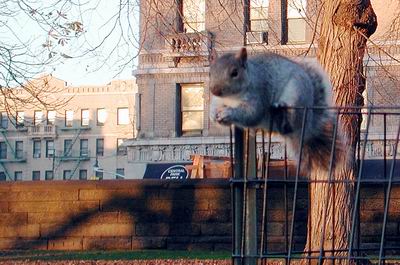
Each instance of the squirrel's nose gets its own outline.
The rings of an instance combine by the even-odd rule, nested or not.
[[[218,86],[214,86],[210,88],[212,94],[216,96],[221,96],[222,94],[222,88]]]

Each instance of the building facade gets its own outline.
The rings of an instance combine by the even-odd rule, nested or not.
[[[135,80],[115,81],[103,86],[69,86],[63,81],[51,76],[44,76],[25,85],[35,91],[45,91],[46,95],[42,95],[48,103],[53,102],[61,105],[46,109],[35,104],[35,100],[23,105],[10,105],[7,112],[5,108],[1,112],[0,147],[0,180],[60,180],[134,178],[134,171],[129,169],[129,165],[127,161],[127,151],[123,144],[124,139],[131,139],[135,137],[134,110],[136,87]],[[30,98],[24,89],[14,88],[14,94],[21,98]]]
[[[186,161],[192,153],[211,155],[228,155],[229,130],[210,121],[208,112],[210,95],[208,84],[208,75],[211,51],[216,50],[218,54],[237,51],[243,46],[247,47],[249,53],[254,54],[270,51],[293,57],[303,56],[316,57],[316,47],[313,34],[319,11],[318,0],[249,0],[245,1],[233,0],[220,1],[204,0],[195,1],[189,0],[164,0],[162,1],[141,1],[140,24],[142,49],[139,58],[139,64],[135,74],[138,87],[138,138],[127,143],[129,160],[136,163],[143,163],[165,161]],[[400,64],[396,58],[400,58],[400,22],[398,18],[399,2],[391,0],[373,0],[372,4],[378,18],[378,28],[368,45],[365,63],[368,87],[365,95],[369,104],[399,105],[398,96],[388,98],[390,102],[384,100],[387,94],[398,95],[400,86],[399,78]],[[284,152],[278,138],[273,146],[273,156],[280,158]],[[380,122],[374,121],[371,126],[380,127]]]

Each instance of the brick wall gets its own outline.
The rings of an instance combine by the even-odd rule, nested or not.
[[[211,250],[230,249],[231,235],[230,187],[228,181],[208,180],[177,183],[154,181],[131,180],[122,181],[71,181],[4,183],[0,185],[0,249],[34,249],[67,250],[98,249],[207,249]],[[370,246],[376,244],[380,238],[384,197],[383,186],[377,187],[364,187],[361,196],[361,224],[362,242]],[[270,249],[281,249],[284,241],[285,216],[283,200],[283,186],[278,184],[270,185],[268,201],[268,237]],[[387,236],[389,244],[399,244],[400,240],[399,226],[400,220],[400,187],[396,186],[393,190],[388,222]],[[300,249],[304,243],[307,211],[307,188],[301,187],[296,222],[296,234],[295,239]]]

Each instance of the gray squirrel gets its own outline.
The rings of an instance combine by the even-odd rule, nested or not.
[[[274,53],[266,53],[248,57],[246,48],[242,48],[237,54],[229,53],[219,57],[214,52],[210,68],[210,81],[209,85],[211,93],[210,113],[211,119],[223,125],[229,125],[233,124],[241,127],[245,127],[266,129],[279,134],[286,139],[294,152],[298,154],[300,147],[300,141],[303,122],[304,107],[308,107],[304,132],[304,139],[302,155],[304,161],[309,161],[311,167],[315,166],[327,169],[329,165],[333,136],[335,118],[331,109],[322,108],[331,106],[331,85],[328,77],[318,63],[310,60],[303,60],[298,62]],[[341,148],[338,140],[337,148]]]

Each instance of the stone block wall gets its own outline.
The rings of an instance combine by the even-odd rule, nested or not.
[[[4,183],[0,185],[0,249],[33,249],[66,250],[113,249],[127,250],[136,249],[195,249],[218,250],[231,248],[231,206],[230,185],[227,180],[194,180],[182,182],[171,182],[148,180],[108,180],[103,181],[68,181]],[[361,242],[367,246],[375,246],[379,242],[383,217],[384,193],[384,186],[364,186],[361,192]],[[283,185],[278,183],[269,185],[267,218],[268,244],[270,250],[281,250],[285,241],[285,218]],[[387,244],[398,246],[400,241],[400,186],[395,186],[392,191],[387,230]],[[296,215],[295,236],[296,248],[303,248],[305,239],[307,216],[307,190],[304,186],[300,188]],[[292,191],[288,187],[288,198],[290,203]],[[258,202],[260,206],[262,196],[260,191]],[[288,211],[290,217],[291,210],[289,206]]]

